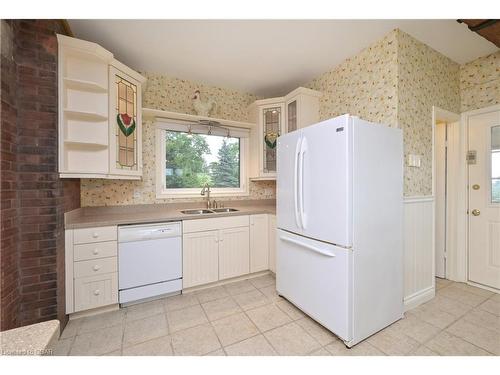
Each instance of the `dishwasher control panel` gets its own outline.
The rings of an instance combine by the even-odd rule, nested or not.
[[[182,235],[182,222],[169,222],[168,223],[164,223],[136,225],[119,226],[118,231],[118,242],[122,243],[127,242],[150,240],[174,237],[178,237]]]

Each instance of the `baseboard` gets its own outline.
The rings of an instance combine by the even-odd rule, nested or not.
[[[435,289],[432,285],[431,287],[421,290],[411,295],[404,298],[404,311],[408,311],[434,298],[435,296]]]

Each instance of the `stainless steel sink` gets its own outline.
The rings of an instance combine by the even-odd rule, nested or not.
[[[240,210],[233,208],[215,208],[217,209],[212,209],[213,212],[218,213],[222,213],[235,212]]]
[[[188,214],[192,215],[197,214],[201,215],[204,214],[209,214],[214,213],[214,211],[206,209],[190,209],[188,210],[181,210],[180,212],[184,214]]]

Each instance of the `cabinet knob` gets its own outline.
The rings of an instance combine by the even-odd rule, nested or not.
[[[95,232],[92,234],[93,238],[98,238],[99,236],[100,235],[96,232]]]
[[[93,268],[94,271],[98,271],[101,267],[99,265],[95,265]]]
[[[100,294],[100,290],[98,289],[97,288],[94,292],[94,295],[97,296]]]
[[[99,251],[96,247],[93,251],[94,256],[95,255],[98,255],[99,253]]]

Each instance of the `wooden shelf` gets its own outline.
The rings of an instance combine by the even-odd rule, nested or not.
[[[66,139],[68,140],[64,140],[65,145],[70,146],[78,147],[82,147],[94,149],[103,149],[108,148],[108,145],[103,143],[93,142],[80,141],[72,140]]]
[[[86,121],[90,121],[103,122],[108,120],[108,117],[94,112],[78,111],[76,110],[64,109],[64,114],[69,117]]]
[[[67,77],[63,78],[66,87],[69,88],[84,91],[86,91],[98,93],[104,93],[108,92],[108,88],[99,84],[95,82],[83,80],[75,79]]]

